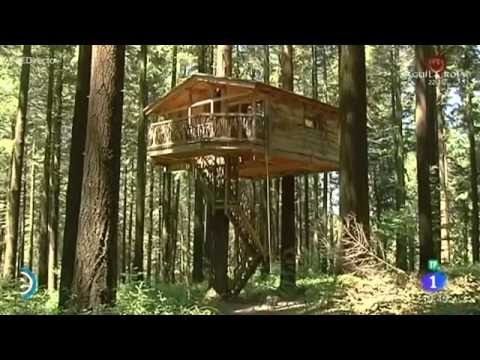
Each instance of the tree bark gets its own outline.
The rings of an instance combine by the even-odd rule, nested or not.
[[[472,107],[472,94],[468,88],[464,97],[464,116],[468,131],[470,167],[470,195],[472,207],[471,216],[471,235],[472,257],[474,263],[479,262],[479,221],[478,188],[478,182],[477,159],[476,151],[475,130]]]
[[[52,61],[49,66],[48,74],[47,101],[46,123],[47,121],[44,157],[44,163],[43,196],[41,202],[41,223],[39,243],[39,260],[38,283],[39,287],[44,287],[48,285],[49,240],[51,231],[50,224],[51,224],[50,217],[51,210],[50,195],[50,178],[51,174],[50,170],[51,164],[51,147],[52,125],[53,92],[54,90],[54,64]],[[51,60],[54,58],[54,47],[50,46],[49,56]]]
[[[148,230],[147,253],[147,266],[146,275],[147,283],[151,284],[152,266],[152,253],[153,241],[154,209],[153,199],[154,187],[153,167],[151,163],[150,166],[149,177],[150,185],[148,198],[149,200],[149,221]]]
[[[328,237],[329,231],[328,226],[329,222],[328,217],[328,208],[329,176],[329,172],[324,172],[323,176],[322,193],[322,222],[323,232],[325,235],[325,241]],[[328,79],[327,57],[326,50],[326,45],[321,47],[322,51],[322,63],[323,77],[324,95],[323,97],[325,102],[328,103],[329,101],[329,97],[328,90],[329,92]],[[328,265],[326,261],[324,266]]]
[[[222,296],[226,295],[228,288],[228,278],[227,274],[228,268],[228,261],[229,219],[225,213],[225,209],[220,208],[214,210],[212,220],[213,223],[212,232],[213,258],[211,259],[213,262],[213,286],[216,292]],[[232,45],[217,45],[217,62],[216,77],[232,77]],[[220,104],[220,111],[223,111],[223,104]]]
[[[340,124],[341,128],[340,161],[340,215],[343,220],[342,240],[345,235],[345,228],[347,224],[344,220],[349,216],[353,216],[356,222],[362,226],[365,235],[369,240],[369,202],[367,136],[365,52],[364,45],[356,45],[352,46],[342,45],[340,60]],[[342,270],[349,271],[350,269],[342,264]]]
[[[264,45],[264,60],[263,69],[264,83],[268,85],[270,84],[270,50],[269,45]]]
[[[87,126],[87,135],[85,149],[84,176],[82,186],[82,195],[77,244],[77,260],[75,264],[73,287],[75,304],[81,308],[94,308],[100,305],[113,305],[116,298],[117,272],[117,242],[121,139],[123,96],[125,53],[125,45],[102,45],[93,47],[92,58],[92,73],[90,87],[89,120]]]
[[[219,77],[232,77],[232,45],[217,45],[217,49],[216,76]]]
[[[170,272],[172,258],[171,254],[172,232],[171,220],[172,214],[172,175],[169,171],[165,174],[166,180],[166,187],[164,192],[165,200],[164,220],[165,226],[165,232],[164,257],[164,269],[163,278],[166,283],[170,283],[171,281],[170,277],[171,271]]]
[[[178,49],[177,45],[173,45],[172,48],[172,66],[171,71],[172,69],[171,76],[171,88],[173,88],[176,86],[177,82],[177,53]]]
[[[428,103],[430,85],[429,87],[426,78],[416,78],[416,126],[417,148],[417,173],[418,195],[419,236],[420,248],[420,271],[428,271],[428,261],[434,257],[434,250],[432,226],[432,211],[430,185],[430,176],[431,150],[432,140],[428,138],[430,134],[429,130],[431,122],[430,115],[431,111],[427,108],[433,104]],[[425,71],[425,64],[428,50],[425,46],[415,45],[416,65],[417,71],[421,72]]]
[[[310,230],[309,209],[310,211],[309,202],[310,189],[309,184],[309,176],[305,174],[304,179],[304,233],[304,238],[306,254],[306,263],[308,267],[310,265],[309,258],[311,249],[310,238]]]
[[[133,259],[132,254],[133,250],[132,248],[133,228],[134,224],[133,220],[134,206],[134,201],[133,197],[134,191],[133,178],[130,182],[130,187],[129,194],[130,192],[129,207],[129,217],[128,228],[127,251],[127,278],[130,282],[132,271],[132,267]],[[132,170],[133,172],[133,165]]]
[[[5,256],[3,274],[5,279],[14,279],[17,275],[15,269],[19,229],[20,199],[20,191],[22,180],[23,163],[24,159],[25,139],[27,124],[28,96],[30,73],[30,63],[24,60],[31,57],[31,46],[26,44],[23,48],[23,62],[21,67],[19,96],[15,128],[15,140],[13,152],[11,158],[10,177],[8,194],[7,199],[6,226],[5,247]]]
[[[18,251],[17,271],[20,272],[20,270],[24,265],[25,240],[26,236],[26,214],[27,206],[26,208],[27,198],[27,183],[26,179],[22,179],[22,183],[21,208],[22,209],[21,220],[20,236],[19,240],[20,244]],[[26,164],[24,164],[24,168],[23,173],[27,172]]]
[[[163,240],[164,236],[163,229],[164,229],[163,225],[164,207],[165,177],[165,172],[163,171],[163,167],[160,167],[159,174],[159,179],[158,212],[158,234],[157,253],[156,258],[157,262],[155,270],[155,279],[157,283],[160,279],[160,275],[163,268],[162,246],[164,242]]]
[[[203,265],[203,253],[204,229],[205,215],[203,197],[202,192],[201,194],[200,180],[197,173],[195,173],[195,188],[194,211],[194,227],[193,260],[193,266],[192,279],[194,283],[199,283],[204,280]]]
[[[437,84],[437,110],[438,122],[439,159],[440,192],[441,245],[441,261],[443,264],[447,264],[451,262],[452,252],[449,229],[450,225],[448,184],[448,159],[447,152],[446,129],[446,124],[444,116],[444,109],[441,83]]]
[[[121,255],[122,253],[121,260],[121,276],[120,276],[122,283],[126,283],[127,265],[127,235],[128,221],[127,217],[128,203],[127,201],[128,197],[128,183],[127,166],[125,164],[123,174],[124,174],[123,179],[123,207],[122,205],[123,212],[122,217],[123,221],[122,234],[122,250]]]
[[[147,45],[141,45],[140,56],[140,99],[139,119],[137,123],[137,155],[136,178],[136,205],[135,228],[135,240],[133,266],[133,272],[138,280],[143,280],[144,240],[145,208],[146,169],[146,125],[147,119],[143,110],[147,105],[147,82],[146,78],[147,74]]]
[[[281,224],[281,247],[280,258],[281,266],[280,289],[289,290],[296,287],[296,246],[295,223],[295,205],[294,201],[295,185],[295,181],[293,176],[282,177],[281,194],[282,192]],[[282,45],[280,54],[281,76],[281,83],[283,89],[294,91],[293,45]]]
[[[175,283],[176,279],[175,278],[175,269],[177,252],[178,244],[178,222],[180,212],[179,211],[180,186],[180,179],[177,180],[175,195],[175,200],[174,207],[175,215],[172,219],[172,249],[171,251],[172,255],[170,271],[170,278],[172,283]]]
[[[399,51],[398,46],[393,45],[391,49],[391,96],[392,118],[394,126],[394,152],[396,179],[396,209],[399,213],[405,207],[406,195],[404,173],[404,155],[402,113],[403,113],[401,97],[401,91],[399,61]],[[407,270],[407,238],[404,224],[396,233],[396,266],[403,270]]]
[[[57,289],[58,279],[58,255],[59,233],[60,192],[60,176],[61,153],[62,123],[63,99],[62,100],[63,85],[63,56],[60,50],[60,62],[57,74],[55,95],[56,103],[56,114],[52,126],[52,156],[51,167],[51,206],[50,210],[51,228],[52,229],[49,235],[49,259],[48,282],[48,289],[52,291]]]
[[[198,53],[197,58],[197,71],[200,73],[205,73],[207,72],[206,65],[206,57],[207,49],[208,45],[198,45],[197,49]]]
[[[73,275],[76,252],[76,245],[78,230],[78,223],[80,208],[83,173],[84,154],[87,122],[88,118],[88,99],[90,86],[91,58],[92,49],[90,45],[80,45],[79,50],[77,70],[77,78],[74,110],[71,134],[71,142],[68,181],[66,197],[65,222],[63,241],[62,263],[60,284],[59,301],[60,307],[64,307],[70,299],[70,295],[72,287]]]
[[[32,146],[32,153],[31,157],[32,161],[31,166],[30,182],[29,211],[29,221],[30,219],[29,228],[29,250],[28,265],[29,269],[33,269],[33,252],[34,242],[35,220],[35,177],[36,173],[35,170],[36,166],[35,161],[35,141]]]
[[[215,45],[212,45],[208,46],[208,64],[207,69],[209,74],[214,74],[214,57]]]

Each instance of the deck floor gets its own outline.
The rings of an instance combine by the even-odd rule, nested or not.
[[[202,142],[200,143],[178,146],[162,149],[149,149],[149,156],[154,166],[165,166],[171,170],[177,170],[186,168],[190,165],[194,165],[198,158],[209,155],[222,156],[236,156],[240,159],[239,172],[241,178],[267,178],[266,150],[263,145],[249,142],[235,144],[216,142]],[[269,155],[268,174],[271,177],[275,177],[291,175],[299,175],[304,174],[338,170],[338,164],[331,161],[292,152],[278,151],[274,151]]]

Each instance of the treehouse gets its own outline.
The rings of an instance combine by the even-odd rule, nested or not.
[[[258,82],[221,78],[205,75],[194,75],[145,109],[146,114],[154,119],[149,131],[148,142],[148,152],[153,164],[166,166],[171,169],[177,169],[196,162],[207,155],[220,156],[234,156],[238,158],[238,177],[243,178],[264,178],[268,175],[274,177],[336,170],[338,166],[339,148],[339,128],[337,108],[294,93]]]
[[[211,234],[215,250],[214,263],[214,288],[221,295],[227,297],[238,295],[261,262],[269,258],[267,238],[264,230],[270,227],[258,221],[272,212],[269,201],[263,207],[263,214],[258,212],[257,196],[254,200],[245,178],[253,180],[281,176],[314,173],[337,170],[339,157],[339,126],[337,108],[263,83],[204,75],[194,75],[146,108],[144,113],[153,119],[148,136],[148,155],[153,165],[166,167],[168,171],[188,168],[194,170],[203,196],[214,211]],[[228,226],[230,222],[242,244],[239,256],[234,259],[236,264],[232,279],[228,278]]]

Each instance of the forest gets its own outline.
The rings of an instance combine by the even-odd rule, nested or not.
[[[229,315],[480,314],[480,243],[478,186],[480,106],[480,46],[470,45],[0,45],[0,314]],[[266,140],[264,157],[252,156],[262,167],[243,178],[241,167],[224,145],[213,153],[174,158],[173,144],[192,136],[190,127],[183,133],[182,121],[191,126],[192,119],[206,123],[215,119],[232,133],[235,124],[250,125],[242,139]],[[281,142],[270,133],[272,126],[283,131],[282,141],[302,149],[312,146],[309,167],[293,160],[281,166],[268,156]],[[318,134],[319,139],[297,136],[274,117],[283,111],[287,120],[296,116],[296,103],[303,105],[299,134]],[[254,98],[250,106],[232,102],[244,87],[273,99],[271,108]],[[338,129],[338,136],[321,120],[304,120],[310,108],[330,114]],[[327,139],[333,139],[331,160],[312,165],[315,151],[324,152]],[[436,291],[434,274],[441,272],[447,281],[438,292],[423,286],[426,273]],[[195,100],[204,113],[193,110],[192,88],[206,97]],[[164,105],[167,118],[157,118],[155,111]],[[227,205],[233,193],[238,203]],[[24,297],[26,287],[32,296]]]

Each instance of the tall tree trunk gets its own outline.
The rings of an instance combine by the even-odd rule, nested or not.
[[[208,45],[198,45],[197,50],[197,69],[198,73],[206,73],[207,71],[206,61],[207,49]]]
[[[47,102],[46,121],[47,125],[46,130],[46,135],[44,155],[44,163],[43,196],[41,202],[41,223],[39,243],[39,263],[38,282],[39,287],[44,287],[48,285],[48,268],[50,228],[50,211],[51,206],[50,201],[50,187],[51,147],[52,125],[53,92],[54,90],[54,64],[52,61],[49,66],[48,75]],[[51,60],[54,58],[54,47],[50,46],[49,56]]]
[[[63,90],[63,56],[60,52],[60,62],[57,74],[55,95],[56,101],[56,113],[54,121],[52,125],[52,150],[51,173],[51,206],[50,211],[51,231],[49,235],[49,255],[48,284],[48,289],[52,291],[57,289],[58,271],[58,254],[59,232],[60,190],[60,175],[61,149],[62,127],[61,127],[63,104],[62,94]]]
[[[472,94],[470,89],[467,89],[464,99],[465,108],[464,111],[464,116],[468,131],[470,166],[470,195],[472,207],[471,218],[471,236],[472,258],[474,263],[479,262],[479,216],[478,193],[478,182],[477,159],[476,151],[475,130],[472,107]]]
[[[280,288],[288,291],[296,287],[296,245],[295,222],[295,183],[294,176],[286,176],[282,178],[281,190],[282,195],[281,222],[281,251],[280,255],[281,269]],[[283,89],[294,91],[293,45],[282,45],[280,54],[281,76],[281,83]]]
[[[35,174],[36,176],[35,170],[36,166],[35,161],[35,140],[32,146],[31,159],[32,161],[30,171],[31,171],[30,178],[29,211],[29,250],[28,265],[29,269],[33,269],[33,252],[34,242],[35,220]]]
[[[310,233],[309,210],[309,197],[310,193],[309,182],[309,175],[304,175],[304,192],[305,190],[304,197],[304,233],[305,231],[304,237],[306,253],[306,265],[309,266],[311,261],[309,260],[311,248],[310,239]]]
[[[129,205],[129,218],[128,229],[127,252],[127,278],[130,282],[132,272],[133,254],[132,242],[133,238],[133,228],[134,224],[133,220],[134,208],[134,185],[133,178],[130,182],[130,187],[129,194],[130,192]],[[132,169],[133,172],[133,166]]]
[[[187,233],[185,251],[185,264],[184,275],[188,280],[189,274],[188,274],[190,267],[190,255],[192,238],[191,237],[191,226],[192,200],[191,202],[192,194],[192,173],[190,170],[187,174],[188,193],[187,198]]]
[[[154,209],[153,199],[154,187],[153,167],[150,163],[149,179],[150,183],[148,199],[149,199],[149,221],[148,230],[147,253],[147,269],[146,273],[147,279],[147,283],[151,284],[152,266],[152,253],[153,241]]]
[[[147,45],[141,45],[140,56],[140,82],[139,86],[140,90],[140,110],[139,119],[137,123],[137,155],[136,178],[136,206],[135,229],[135,241],[133,265],[133,272],[139,280],[143,279],[144,237],[145,209],[146,166],[146,117],[143,110],[147,105],[147,82],[146,78],[147,74]]]
[[[275,182],[275,187],[276,201],[275,205],[276,211],[276,219],[275,221],[276,225],[275,232],[275,236],[277,243],[275,249],[275,251],[277,255],[281,253],[281,248],[280,250],[281,242],[281,234],[280,230],[281,228],[280,224],[281,218],[280,219],[281,211],[280,199],[281,183],[281,178],[277,178]]]
[[[439,158],[440,194],[440,209],[441,231],[441,262],[447,264],[451,262],[452,251],[449,233],[449,206],[448,183],[448,161],[447,152],[446,129],[446,124],[444,116],[444,109],[441,82],[437,83],[437,114],[438,118],[437,120],[438,124]]]
[[[128,205],[127,201],[128,197],[128,179],[127,166],[125,164],[123,174],[124,172],[123,181],[123,208],[122,206],[123,212],[122,217],[123,221],[122,234],[122,240],[121,273],[121,280],[124,284],[126,282],[127,268],[127,232],[128,224],[127,213]]]
[[[164,214],[165,239],[164,244],[164,256],[163,260],[164,266],[163,271],[163,280],[167,283],[171,282],[171,279],[169,277],[171,273],[170,270],[172,257],[171,254],[171,245],[172,239],[171,222],[172,204],[171,200],[172,196],[172,176],[171,172],[166,172],[165,177],[165,186],[164,196],[165,198],[164,205],[165,203]]]
[[[180,179],[177,180],[175,195],[175,199],[174,208],[175,214],[172,218],[172,233],[173,231],[172,238],[172,258],[170,272],[170,278],[172,283],[175,283],[176,279],[175,278],[175,269],[177,252],[178,244],[178,228],[179,216],[180,212],[179,209],[180,187]]]
[[[214,45],[206,45],[206,55],[205,53],[206,59],[206,73],[209,74],[214,74],[214,51],[216,46]]]
[[[328,194],[329,172],[324,172],[323,176],[323,180],[322,189],[323,189],[322,196],[322,210],[323,222],[322,220],[323,231],[325,235],[325,239],[327,239],[329,234],[328,223],[329,223],[328,218]],[[328,79],[327,54],[326,53],[326,45],[321,47],[322,51],[322,62],[324,94],[323,98],[326,103],[330,102],[329,101],[329,97],[328,90],[329,92]]]
[[[229,220],[225,213],[225,209],[218,208],[214,210],[212,221],[214,225],[212,229],[213,259],[213,272],[214,276],[213,283],[214,288],[217,293],[222,296],[226,295],[228,288],[228,279],[227,275],[228,267],[228,241],[229,235],[228,231],[229,227]],[[217,45],[216,77],[232,77],[232,45]],[[223,109],[223,104],[220,105]]]
[[[26,227],[26,214],[27,206],[26,208],[27,198],[27,180],[23,178],[22,183],[21,207],[22,211],[21,218],[21,228],[19,233],[21,234],[19,239],[20,243],[18,254],[17,271],[20,272],[20,270],[24,265],[25,260],[24,253],[25,249]],[[26,173],[27,171],[26,164],[25,164],[23,172]]]
[[[194,216],[194,232],[193,255],[193,267],[192,278],[193,282],[198,283],[204,281],[203,264],[203,253],[204,225],[205,220],[203,215],[205,215],[203,198],[201,193],[200,180],[197,173],[195,173],[195,185]]]
[[[430,117],[431,112],[428,108],[432,106],[429,101],[429,95],[430,87],[427,82],[427,78],[416,78],[416,126],[417,148],[417,173],[418,195],[419,230],[420,252],[420,270],[424,271],[428,270],[428,261],[434,257],[434,248],[432,226],[432,210],[430,186],[430,180],[431,148],[432,140],[428,137],[432,134],[429,131],[432,121]],[[428,54],[428,50],[426,46],[415,45],[416,67],[418,72],[425,72],[425,64]]]
[[[177,45],[173,45],[172,48],[172,55],[171,82],[171,88],[173,88],[176,86],[177,82],[177,55],[178,47]]]
[[[15,269],[19,227],[18,223],[20,211],[20,189],[22,181],[22,176],[25,141],[25,137],[27,125],[28,96],[30,73],[30,63],[24,60],[21,67],[19,96],[15,128],[15,140],[13,152],[11,158],[10,176],[9,187],[7,198],[6,233],[5,257],[3,273],[5,279],[13,279],[17,276]],[[31,46],[26,44],[23,48],[23,59],[31,58]]]
[[[72,123],[70,155],[68,181],[66,197],[65,222],[63,241],[61,276],[60,282],[59,303],[60,307],[64,307],[70,299],[73,278],[74,266],[76,255],[76,248],[83,176],[84,153],[88,115],[88,100],[90,85],[91,61],[92,49],[90,45],[80,45],[79,50],[77,70],[77,78],[73,119]]]
[[[269,45],[265,45],[263,46],[264,52],[264,56],[263,71],[264,83],[266,84],[270,84],[270,50]]]
[[[194,193],[194,228],[193,251],[193,259],[192,282],[197,283],[204,281],[203,264],[203,256],[204,236],[205,214],[203,198],[203,194],[201,190],[201,186],[198,171],[194,171],[194,180],[195,184]],[[198,64],[199,72],[205,73],[207,72],[206,65],[207,50],[208,46],[200,44],[199,49]]]
[[[158,207],[158,235],[157,254],[156,256],[157,262],[155,278],[156,278],[156,282],[159,282],[160,278],[161,271],[163,270],[163,257],[162,246],[164,242],[164,235],[163,228],[164,230],[163,224],[164,225],[163,221],[165,205],[164,199],[165,199],[164,195],[165,189],[165,172],[163,171],[163,167],[160,167],[159,174],[159,184]]]
[[[297,263],[299,263],[299,260],[303,261],[303,252],[302,252],[304,245],[303,241],[303,237],[302,224],[303,224],[302,217],[302,204],[301,187],[301,183],[299,178],[295,178],[295,203],[296,225],[296,236],[298,240],[296,243],[297,249]]]
[[[341,128],[340,161],[340,215],[343,221],[342,240],[345,235],[345,227],[353,224],[344,222],[347,217],[352,216],[358,224],[362,226],[365,235],[369,240],[369,205],[367,135],[366,100],[365,49],[363,45],[342,45],[340,59],[340,124]],[[347,264],[342,264],[343,270],[349,271]]]
[[[77,247],[77,260],[75,266],[73,286],[75,304],[81,308],[94,308],[100,305],[113,305],[116,298],[117,272],[117,243],[121,140],[125,52],[125,46],[102,45],[93,47],[92,58],[92,74],[90,86],[89,118],[85,148],[84,176],[83,181]]]
[[[271,262],[270,260],[271,252],[271,246],[269,236],[270,232],[268,230],[268,213],[270,209],[267,199],[267,194],[269,190],[268,182],[270,179],[261,180],[260,212],[261,216],[257,218],[259,220],[257,228],[260,230],[260,235],[265,249],[268,249],[268,253],[266,259],[262,263],[261,272],[264,276],[270,274],[271,270],[270,266]]]
[[[406,196],[404,174],[404,154],[402,116],[403,111],[402,107],[399,61],[399,51],[398,46],[392,46],[391,51],[391,98],[392,118],[394,126],[394,152],[396,179],[396,209],[399,213],[405,206]],[[400,229],[396,234],[396,266],[403,270],[407,270],[407,238],[404,224],[402,224]]]
[[[232,45],[217,45],[217,49],[216,76],[219,77],[232,77]]]

